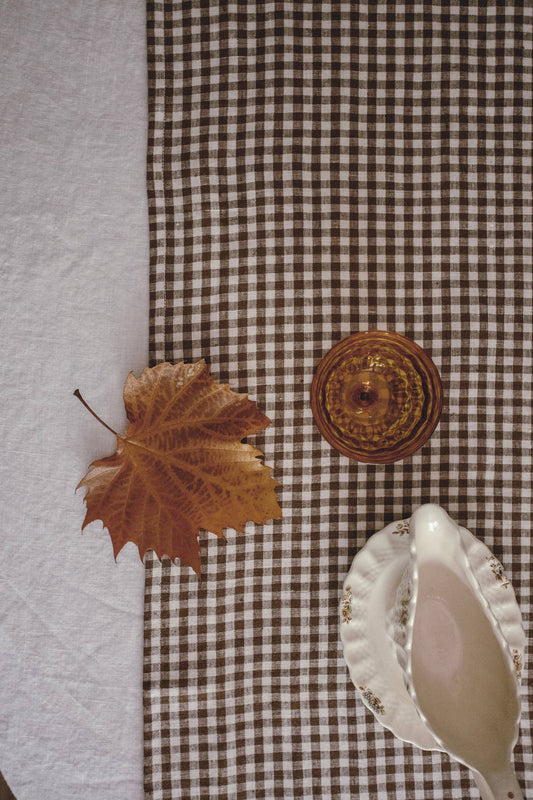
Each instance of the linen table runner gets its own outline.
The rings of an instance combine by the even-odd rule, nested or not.
[[[228,531],[226,543],[209,534],[201,535],[202,581],[187,568],[146,556],[145,669],[145,796],[189,800],[289,800],[343,798],[463,798],[480,796],[467,771],[443,756],[404,745],[375,722],[350,683],[339,640],[338,606],[342,583],[354,555],[372,533],[426,501],[438,502],[484,541],[502,561],[516,589],[527,629],[531,622],[531,278],[532,4],[508,3],[223,2],[196,0],[148,4],[149,136],[148,173],[151,243],[151,361],[208,359],[214,377],[255,398],[273,424],[254,440],[274,470],[284,520],[262,526],[248,525],[244,535]],[[417,341],[432,356],[442,375],[446,402],[441,422],[429,443],[414,456],[391,466],[362,465],[339,455],[321,438],[310,415],[309,390],[315,366],[331,346],[356,330],[395,329]],[[531,787],[530,683],[524,669],[522,727],[514,761],[521,784]]]

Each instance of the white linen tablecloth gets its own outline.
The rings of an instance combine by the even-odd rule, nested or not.
[[[146,121],[145,7],[143,1],[19,0],[1,5],[0,58],[2,91],[0,126],[2,245],[1,257],[0,516],[0,769],[18,800],[139,800],[142,796],[142,627],[144,570],[134,545],[127,545],[115,564],[109,536],[98,522],[81,533],[84,505],[74,488],[94,458],[112,453],[115,439],[88,414],[71,394],[77,386],[113,428],[122,429],[126,423],[121,394],[126,373],[142,369],[147,363],[148,325],[148,238],[145,177]]]

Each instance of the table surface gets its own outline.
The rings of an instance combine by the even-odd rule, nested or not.
[[[143,797],[142,644],[144,570],[134,545],[127,545],[114,563],[110,539],[97,522],[80,534],[85,506],[74,488],[92,460],[114,451],[114,437],[96,423],[71,394],[76,387],[113,428],[121,430],[126,423],[121,394],[126,373],[143,369],[148,359],[148,234],[146,196],[146,58],[144,1],[85,3],[80,0],[20,0],[4,8],[0,45],[3,89],[0,132],[4,195],[0,199],[5,241],[2,259],[2,351],[0,499],[4,577],[0,584],[0,769],[18,800],[130,800]],[[315,303],[322,324],[293,320],[300,289],[284,283],[286,322],[297,345],[296,418],[305,420],[294,439],[303,449],[296,479],[320,485],[328,474],[334,489],[324,487],[326,512],[336,520],[335,543],[313,537],[307,522],[248,538],[229,537],[228,547],[201,539],[207,578],[198,591],[187,575],[166,575],[173,618],[190,627],[188,676],[198,687],[214,665],[193,660],[199,635],[215,631],[214,611],[205,619],[203,601],[213,595],[230,620],[234,600],[238,625],[224,628],[229,644],[212,657],[232,661],[242,640],[285,719],[285,727],[274,730],[276,753],[285,751],[285,769],[264,770],[264,787],[285,779],[310,740],[314,774],[303,769],[304,782],[332,762],[325,714],[351,711],[337,731],[350,734],[330,775],[347,783],[352,769],[371,776],[380,798],[415,789],[415,777],[423,774],[424,788],[456,775],[438,758],[410,751],[376,726],[347,682],[334,615],[339,585],[354,553],[380,521],[405,514],[404,504],[426,500],[426,489],[475,530],[490,516],[487,541],[511,568],[529,610],[530,583],[519,569],[530,550],[530,533],[500,540],[498,525],[505,519],[531,519],[530,502],[511,508],[507,471],[496,484],[484,460],[493,420],[481,405],[473,422],[459,401],[444,418],[427,452],[410,463],[381,471],[339,461],[316,436],[298,377],[304,364],[306,377],[328,345],[355,329],[373,326],[403,329],[434,352],[452,390],[464,388],[465,369],[470,392],[483,399],[490,391],[475,377],[479,352],[497,367],[466,309],[481,296],[487,304],[480,317],[489,332],[497,330],[507,364],[517,344],[503,327],[498,303],[505,296],[518,320],[520,304],[495,268],[492,239],[487,245],[488,278],[458,269],[429,276],[422,265],[431,244],[433,262],[447,255],[436,216],[427,225],[417,211],[430,171],[427,152],[422,163],[412,154],[412,217],[397,221],[416,257],[414,273],[394,271],[403,248],[388,252],[379,225],[389,218],[360,217],[360,239],[354,244],[352,219],[342,216],[343,231],[360,268],[355,278],[344,252],[339,274],[323,290],[314,267],[330,253],[331,241],[313,242],[314,231],[303,230],[304,255],[313,254],[301,276],[303,296]],[[249,733],[247,673],[227,679],[221,668],[213,681],[187,701],[202,713],[183,716],[183,726],[198,743],[182,779],[215,785],[223,773],[212,760],[234,720]],[[212,355],[223,375],[244,390],[254,387],[256,354],[237,365],[235,342],[211,324],[206,304],[201,321],[202,339],[160,341],[156,357]],[[294,584],[286,587],[278,559],[272,595],[284,635],[277,638],[248,624],[258,605],[256,582],[233,579],[231,574],[254,577],[250,546],[269,556],[272,540],[288,564],[294,556]],[[283,449],[292,409],[288,393],[270,392],[257,380],[258,394],[275,420],[263,443],[271,463]],[[381,82],[382,35],[371,41],[361,26],[359,58],[372,61],[366,69],[384,109],[404,101]],[[241,785],[243,773],[258,798],[257,765],[268,749],[247,734],[228,763]],[[396,214],[386,183],[386,153],[369,151],[367,198],[390,201],[387,213]],[[277,668],[289,669],[292,657],[290,631],[310,665],[318,695],[311,696],[308,676],[301,670],[295,682]],[[227,271],[229,332],[249,337],[245,316]],[[318,616],[305,628],[301,604],[289,619],[277,602],[293,607],[295,587],[304,597],[310,585]],[[418,314],[414,307],[388,301],[407,287],[415,300],[434,285],[441,293]],[[462,195],[443,203],[464,232],[469,225]],[[295,505],[320,511],[319,489],[304,485]],[[281,494],[290,492],[295,460],[276,458],[277,475],[286,478]],[[264,315],[269,296],[259,267],[254,310]],[[439,447],[450,440],[455,458],[445,478],[440,466]],[[509,444],[511,421],[498,404],[499,435]],[[370,117],[361,87],[362,145]],[[463,326],[462,339],[452,347],[443,332]],[[273,704],[254,683],[255,701],[270,711]],[[314,726],[309,734],[301,718],[302,695]],[[478,500],[454,496],[469,480]],[[260,569],[265,586],[273,581],[268,559]],[[472,448],[457,444],[468,423]],[[274,11],[266,21],[271,37],[278,36]],[[464,179],[454,152],[451,161],[458,184]],[[530,752],[530,731],[522,728],[521,747]],[[414,120],[413,144],[423,141],[419,120]],[[453,790],[469,792],[465,775]],[[514,256],[505,250],[502,263],[508,268]],[[229,702],[218,703],[217,686]],[[359,309],[348,298],[350,292],[360,300]],[[171,740],[173,757],[182,745]],[[233,237],[224,244],[232,257]],[[318,212],[320,195],[310,197]],[[156,588],[154,609],[163,596]],[[267,124],[264,140],[275,135]],[[283,104],[279,93],[268,102]],[[168,330],[175,324],[169,307]],[[497,486],[497,503],[488,495]],[[505,223],[497,217],[500,238]],[[461,259],[471,244],[461,244]],[[502,389],[494,372],[486,373]]]
[[[76,387],[116,430],[125,425],[121,388],[129,370],[139,371],[147,362],[148,288],[148,238],[145,183],[146,111],[145,7],[143,1],[88,3],[77,0],[21,1],[3,4],[0,52],[3,95],[0,117],[1,134],[3,247],[0,327],[2,344],[0,504],[1,523],[0,554],[3,571],[0,588],[0,769],[18,800],[135,800],[142,797],[142,627],[144,570],[135,547],[129,544],[114,563],[110,539],[97,522],[81,533],[85,505],[75,487],[93,459],[113,452],[115,439],[88,414],[71,394]]]

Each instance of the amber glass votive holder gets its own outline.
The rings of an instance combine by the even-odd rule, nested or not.
[[[325,439],[342,454],[362,462],[378,464],[392,463],[412,455],[428,440],[437,425],[442,409],[442,384],[438,370],[432,360],[416,342],[398,333],[375,330],[355,333],[340,342],[327,353],[317,366],[311,389],[311,407],[317,425]]]

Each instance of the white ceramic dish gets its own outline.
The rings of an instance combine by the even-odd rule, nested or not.
[[[409,519],[391,524],[371,537],[355,557],[345,581],[340,606],[340,628],[345,658],[351,678],[367,707],[371,710],[378,722],[393,732],[398,738],[429,750],[442,750],[421,720],[405,685],[403,672],[397,660],[395,649],[389,630],[389,613],[395,602],[398,586],[409,561]],[[501,565],[485,545],[465,529],[460,528],[461,537],[474,573],[486,600],[499,623],[513,655],[517,680],[520,680],[524,653],[525,639],[520,612],[512,586],[505,576]]]

